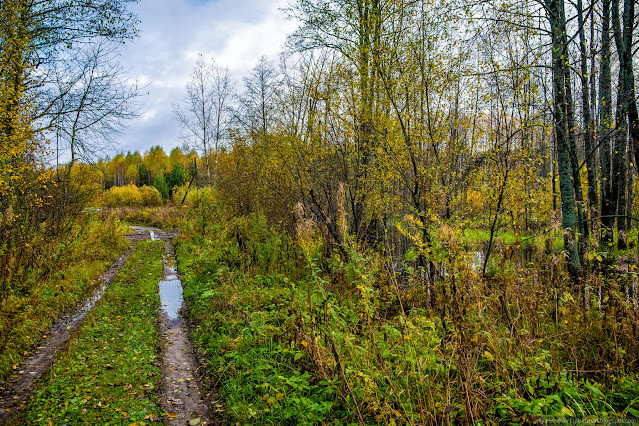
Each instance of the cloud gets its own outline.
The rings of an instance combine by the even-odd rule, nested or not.
[[[287,35],[294,30],[294,25],[279,8],[287,6],[285,0],[142,0],[131,7],[140,20],[140,37],[134,41],[127,43],[120,58],[121,65],[130,70],[131,76],[145,86],[148,94],[144,99],[146,113],[138,120],[128,123],[128,128],[117,137],[122,151],[147,150],[154,145],[161,145],[168,151],[173,147],[181,145],[179,128],[172,115],[172,104],[179,103],[184,95],[184,88],[198,54],[214,58],[218,64],[228,66],[238,81],[249,72],[261,55],[274,56],[280,51]]]

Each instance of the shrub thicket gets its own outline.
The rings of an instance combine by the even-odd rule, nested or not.
[[[157,206],[162,204],[162,197],[157,189],[152,186],[143,186],[139,188],[135,185],[128,185],[120,187],[113,187],[104,193],[104,204],[108,207],[135,206]]]

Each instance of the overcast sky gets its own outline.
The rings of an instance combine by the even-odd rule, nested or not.
[[[251,70],[261,55],[275,58],[282,48],[287,35],[295,29],[295,24],[286,19],[286,14],[278,9],[287,6],[286,0],[141,0],[130,8],[138,15],[140,37],[123,48],[120,64],[129,69],[131,78],[137,78],[141,84],[146,86],[147,95],[142,99],[146,113],[141,119],[129,123],[128,128],[115,138],[119,141],[118,151],[148,150],[151,146],[160,145],[168,152],[174,147],[181,145],[179,127],[172,114],[171,104],[180,102],[184,94],[184,88],[196,59],[199,54],[215,59],[218,64],[228,66],[237,80],[236,87],[241,88],[241,78]]]

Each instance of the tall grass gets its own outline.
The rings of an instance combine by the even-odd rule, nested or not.
[[[75,224],[64,239],[59,239],[49,246],[48,259],[47,263],[34,265],[23,270],[20,281],[14,281],[1,296],[0,301],[0,378],[6,378],[12,368],[19,363],[24,355],[61,314],[70,310],[97,284],[97,279],[116,258],[120,255],[127,245],[124,235],[126,229],[115,219],[104,219],[89,215]]]
[[[491,277],[483,279],[472,266],[473,254],[462,232],[443,224],[433,227],[430,245],[415,244],[425,261],[421,268],[407,260],[399,270],[395,261],[373,250],[363,250],[347,238],[341,251],[327,253],[320,232],[307,222],[294,238],[270,229],[262,216],[232,218],[210,205],[208,227],[195,228],[181,237],[177,251],[184,279],[185,293],[196,328],[195,337],[205,353],[212,382],[218,384],[234,421],[265,424],[297,423],[364,424],[525,423],[548,416],[622,416],[639,414],[638,352],[636,295],[632,293],[634,273],[606,269],[585,278],[583,288],[573,288],[563,266],[561,253],[552,253],[552,238],[531,247],[530,262],[496,250]],[[408,224],[403,230],[411,237]]]

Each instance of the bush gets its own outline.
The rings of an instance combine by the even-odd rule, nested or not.
[[[199,200],[206,198],[208,201],[217,200],[217,191],[212,187],[195,188],[193,185],[191,188],[188,188],[188,193],[184,202],[184,205],[189,206],[193,206],[197,205]],[[187,190],[187,185],[174,188],[171,198],[174,204],[179,205],[181,204]]]
[[[145,185],[140,188],[141,199],[144,206],[158,206],[162,205],[162,197],[158,190],[154,187]]]
[[[126,206],[138,206],[142,204],[142,200],[137,186],[133,185],[126,185],[121,187],[111,187],[105,194],[105,203],[107,207]]]
[[[162,204],[162,198],[159,191],[154,187],[146,186],[146,185],[139,188],[135,185],[126,185],[121,187],[113,187],[106,191],[104,204],[108,207],[141,206],[158,206]]]

